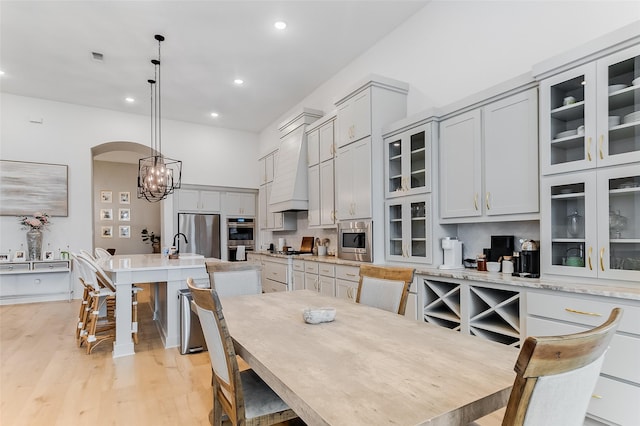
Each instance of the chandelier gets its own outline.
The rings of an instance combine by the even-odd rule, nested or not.
[[[137,197],[145,199],[150,202],[155,202],[163,200],[181,186],[181,178],[182,162],[166,157],[162,153],[161,128],[161,116],[160,45],[165,38],[161,35],[154,35],[158,43],[158,59],[150,60],[154,67],[155,79],[147,81],[150,85],[151,123],[150,146],[151,150],[149,157],[139,159],[139,165],[137,187]]]

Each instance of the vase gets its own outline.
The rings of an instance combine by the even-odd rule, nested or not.
[[[42,231],[36,229],[32,229],[27,232],[27,242],[28,260],[40,260],[42,251]]]

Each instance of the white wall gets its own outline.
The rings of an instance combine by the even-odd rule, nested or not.
[[[0,97],[0,159],[63,164],[68,165],[69,181],[69,217],[52,217],[52,227],[44,236],[44,247],[49,243],[56,248],[69,246],[72,251],[92,248],[92,147],[108,142],[119,141],[130,141],[149,145],[149,117],[2,93]],[[163,120],[163,153],[168,156],[183,161],[183,183],[254,188],[258,188],[259,180],[255,165],[258,159],[256,134],[168,120]],[[21,230],[15,217],[0,217],[0,252],[18,249],[21,243],[26,244],[25,231]],[[31,118],[42,119],[42,124],[30,123]]]

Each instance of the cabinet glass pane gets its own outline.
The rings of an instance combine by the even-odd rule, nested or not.
[[[417,188],[424,187],[426,182],[425,173],[426,173],[425,166],[425,131],[410,135],[411,155],[411,188]]]
[[[411,256],[418,257],[426,257],[426,207],[425,202],[417,202],[415,203],[411,203]]]
[[[608,67],[608,112],[609,141],[608,145],[609,155],[617,155],[640,150],[640,57],[635,57],[612,65]]]
[[[560,185],[551,187],[551,222],[552,244],[552,265],[559,265],[575,267],[585,267],[585,223],[584,219],[585,211],[585,186],[583,182],[576,184]]]
[[[584,115],[584,98],[585,94],[584,85],[584,76],[579,76],[573,79],[555,85],[550,88],[551,109],[550,114],[550,133],[549,137],[551,141],[551,164],[559,164],[582,160],[585,158],[584,139]]]
[[[389,208],[389,245],[390,255],[399,256],[403,256],[402,245],[402,205],[391,205]]]
[[[640,270],[640,176],[609,179],[609,209],[610,269]]]
[[[402,153],[402,147],[401,140],[397,140],[388,144],[389,154],[389,185],[388,192],[394,192],[402,189],[402,161],[401,157]]]

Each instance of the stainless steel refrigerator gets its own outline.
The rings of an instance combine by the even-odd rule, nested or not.
[[[178,213],[178,233],[182,233],[186,236],[187,244],[182,236],[177,236],[176,241],[178,251],[182,253],[197,253],[209,258],[221,258],[221,242],[220,215],[216,214],[208,214]]]

